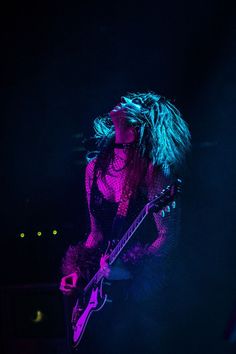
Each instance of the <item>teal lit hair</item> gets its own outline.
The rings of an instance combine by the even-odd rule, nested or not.
[[[190,148],[191,145],[190,140],[191,138],[189,129],[187,124],[183,119],[178,109],[167,99],[152,92],[145,93],[129,93],[123,98],[126,102],[131,101],[137,104],[142,108],[136,111],[132,110],[127,112],[127,117],[132,125],[137,126],[139,133],[138,147],[142,156],[146,156],[152,162],[153,166],[161,166],[165,175],[169,175],[172,170],[178,170],[185,158],[186,153]],[[114,126],[109,115],[96,118],[94,122],[95,137],[99,143],[106,141],[112,141],[114,134]]]

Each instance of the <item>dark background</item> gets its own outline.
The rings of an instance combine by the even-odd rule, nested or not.
[[[3,290],[2,305],[5,309],[12,308],[12,301],[23,307],[31,301],[37,308],[38,297],[33,294],[35,288],[46,298],[45,292],[53,291],[53,295],[58,302],[58,309],[63,308],[62,298],[56,289],[60,276],[60,261],[68,245],[83,237],[88,230],[88,220],[84,190],[84,172],[85,164],[83,139],[93,134],[92,123],[95,117],[108,112],[126,92],[152,90],[174,100],[191,128],[193,148],[189,158],[182,202],[182,228],[176,264],[175,301],[168,342],[163,347],[163,353],[209,353],[220,354],[236,352],[235,343],[225,338],[225,330],[236,305],[235,214],[235,182],[234,155],[236,150],[235,141],[235,90],[236,30],[233,4],[226,1],[200,0],[196,2],[170,0],[166,2],[154,2],[146,1],[141,4],[129,2],[92,3],[88,2],[73,3],[57,2],[7,3],[0,15],[1,37],[1,120],[3,124],[1,131],[1,231],[0,235],[1,255],[1,282]],[[62,336],[62,329],[50,331],[51,324],[46,321],[45,328],[39,331],[38,337]],[[33,338],[34,329],[24,326],[25,332],[20,336]],[[9,325],[14,311],[8,311],[3,321]],[[58,229],[58,235],[52,236],[52,229]],[[18,296],[17,291],[26,292],[26,296]],[[25,232],[25,238],[20,238],[20,232]],[[37,231],[43,232],[41,237],[36,235]]]

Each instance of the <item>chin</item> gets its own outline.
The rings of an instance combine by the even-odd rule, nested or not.
[[[121,108],[114,107],[116,108],[112,108],[114,109],[109,113],[111,117],[120,118],[126,117],[125,116],[125,111]]]
[[[120,111],[113,109],[109,114],[112,119],[113,121],[113,119],[117,121],[118,120],[122,118],[124,118],[124,116],[123,112],[119,110]]]

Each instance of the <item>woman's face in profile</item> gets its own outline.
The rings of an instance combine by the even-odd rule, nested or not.
[[[116,125],[119,121],[119,124],[128,125],[132,124],[132,115],[134,118],[134,123],[135,121],[135,115],[140,113],[141,107],[141,105],[133,102],[128,98],[127,98],[123,96],[122,95],[120,103],[113,108],[109,113],[114,125]]]

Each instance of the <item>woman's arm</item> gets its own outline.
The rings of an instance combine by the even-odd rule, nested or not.
[[[65,275],[69,275],[73,273],[77,273],[86,276],[85,273],[87,273],[87,269],[90,268],[93,263],[96,262],[97,252],[97,248],[98,242],[102,240],[102,235],[94,217],[93,216],[90,209],[90,198],[93,179],[94,168],[95,164],[95,160],[93,160],[87,164],[85,175],[85,184],[89,215],[90,215],[90,231],[88,236],[85,241],[80,241],[75,245],[70,245],[62,261],[62,273]]]
[[[90,205],[91,190],[94,176],[94,170],[96,161],[97,160],[93,159],[88,164],[86,168],[85,177],[85,182],[86,192],[87,202],[90,219],[90,232],[85,243],[84,242],[85,247],[90,248],[96,247],[96,246],[103,238],[103,237],[98,224],[97,223],[91,212]]]
[[[157,231],[157,235],[156,238],[148,248],[148,252],[154,255],[162,255],[169,252],[167,251],[172,247],[175,242],[176,234],[176,229],[177,213],[175,209],[171,208],[169,212],[165,212],[165,216],[163,217],[161,212],[155,213],[154,211],[153,215]],[[149,169],[148,184],[149,188],[148,189],[148,197],[149,201],[155,198],[155,196],[160,194],[164,188],[165,188],[173,182],[172,178],[165,177],[161,170],[157,175],[154,181],[151,178],[153,171],[151,166]]]

